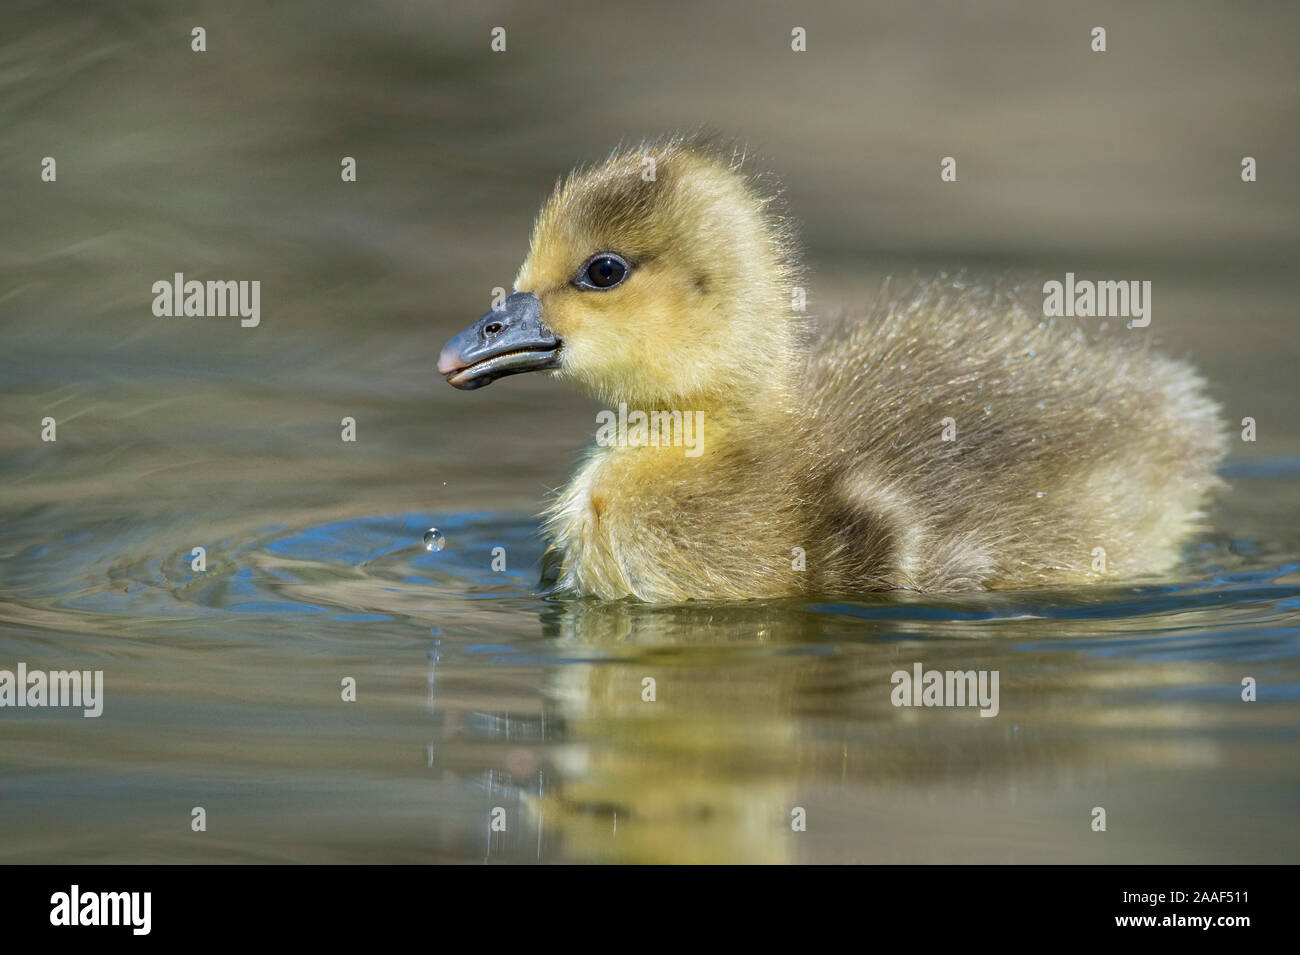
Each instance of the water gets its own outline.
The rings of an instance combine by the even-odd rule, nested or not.
[[[6,714],[5,857],[9,860],[549,861],[554,860],[1150,860],[1288,859],[1294,850],[1295,776],[1300,560],[1229,536],[1202,541],[1182,582],[975,597],[796,600],[663,608],[547,599],[534,588],[540,545],[528,515],[467,512],[375,515],[297,527],[261,526],[246,539],[211,542],[202,574],[163,529],[129,535],[118,523],[44,532],[38,519],[8,530],[28,542],[6,561],[5,649],[35,668],[104,669],[108,703],[99,722],[53,709]],[[889,702],[890,674],[917,661],[932,669],[998,668],[1002,713],[988,721],[966,711],[895,709]],[[1110,809],[1113,842],[1088,832],[1087,813],[1097,803]],[[420,537],[430,523],[446,529],[446,550],[427,552]],[[813,820],[797,837],[784,821],[797,805]],[[1240,702],[1241,677],[1258,680],[1260,703]],[[191,807],[207,810],[208,832],[189,832]],[[504,809],[507,831],[488,834],[493,808]],[[657,681],[656,701],[641,701],[646,676]],[[506,570],[491,570],[494,548],[506,552]],[[347,678],[355,681],[355,703],[343,700]]]
[[[1116,51],[1098,75],[1051,46],[1059,21],[1032,5],[1012,20],[965,22],[960,3],[937,19],[906,6],[810,15],[808,60],[763,59],[764,36],[789,36],[781,6],[746,3],[743,18],[606,5],[621,28],[604,43],[572,44],[572,17],[504,7],[515,51],[496,62],[477,55],[491,14],[394,2],[318,15],[248,4],[206,13],[209,53],[188,52],[190,21],[167,6],[20,8],[0,45],[0,169],[10,202],[0,248],[0,668],[103,670],[106,702],[99,720],[55,708],[0,711],[0,862],[490,861],[1295,862],[1300,837],[1300,426],[1296,425],[1295,182],[1272,179],[1246,195],[1231,180],[1240,142],[1267,156],[1295,155],[1295,125],[1275,120],[1298,100],[1287,29],[1238,20],[1226,45],[1213,14],[1181,6],[1105,14],[1143,59]],[[784,175],[809,249],[814,309],[868,299],[884,274],[958,264],[1058,278],[1068,270],[1153,280],[1156,345],[1196,360],[1232,421],[1257,418],[1259,441],[1233,443],[1223,493],[1175,574],[1115,586],[952,598],[914,595],[655,607],[555,599],[538,590],[537,512],[592,438],[596,406],[532,375],[464,395],[433,372],[440,344],[481,312],[523,257],[529,220],[555,176],[621,137],[715,121],[721,115]],[[150,283],[175,273],[263,281],[262,325],[152,317]],[[999,670],[1000,713],[892,707],[890,676],[919,662],[928,668]],[[908,178],[910,168],[952,151],[953,120],[919,123],[937,104],[968,118],[959,195]],[[59,182],[38,189],[32,157],[59,156]],[[359,155],[355,189],[337,182],[338,156]],[[1219,52],[1212,76],[1187,52],[1208,44]],[[1094,806],[1107,808],[1108,832],[1089,830]],[[678,57],[671,76],[656,77],[669,44]],[[44,417],[57,419],[57,442],[39,440]],[[1258,681],[1258,703],[1241,702],[1245,677]]]

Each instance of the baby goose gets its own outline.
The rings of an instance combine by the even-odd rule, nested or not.
[[[787,226],[735,158],[681,138],[616,151],[606,162],[559,182],[535,223],[529,253],[504,304],[452,339],[441,353],[437,368],[455,388],[474,389],[505,375],[545,369],[616,408],[703,414],[698,450],[668,444],[596,446],[547,513],[549,579],[564,593],[664,602],[912,589],[932,592],[1062,584],[1159,572],[1176,563],[1179,543],[1194,526],[1226,446],[1218,411],[1195,372],[1180,362],[1114,344],[1091,344],[1015,310],[994,309],[974,292],[935,287],[813,332],[791,306],[798,270]]]

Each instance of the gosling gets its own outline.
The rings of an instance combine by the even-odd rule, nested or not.
[[[1179,545],[1198,523],[1226,445],[1218,409],[1189,365],[1125,344],[1097,343],[953,282],[933,283],[868,311],[812,327],[795,302],[801,275],[788,221],[774,209],[773,196],[733,155],[680,137],[623,149],[559,182],[538,216],[513,295],[445,345],[437,368],[456,389],[475,389],[507,375],[541,370],[575,385],[638,425],[596,445],[547,511],[544,578],[558,593],[653,602],[839,595],[899,589],[944,592],[1073,584],[1165,573],[1179,560]],[[692,449],[666,434],[681,421],[698,423]],[[637,412],[661,412],[649,440]]]

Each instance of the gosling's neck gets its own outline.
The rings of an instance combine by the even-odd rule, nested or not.
[[[678,366],[668,357],[624,376],[600,382],[582,382],[608,410],[678,413],[704,419],[712,447],[741,445],[773,430],[786,430],[799,407],[799,385],[803,372],[800,326],[778,303],[781,299],[774,293],[758,296],[767,303],[748,302],[745,309],[720,323],[728,331],[709,362],[686,362]]]
[[[685,455],[685,463],[713,458],[717,453],[743,447],[770,434],[790,435],[795,407],[795,374],[792,361],[790,369],[768,369],[766,374],[736,384],[714,386],[684,394],[654,398],[635,394],[611,395],[605,400],[606,408],[598,418],[597,443],[616,451],[647,455],[662,460],[661,450],[683,446],[678,439],[684,432],[686,444],[700,443],[699,449]]]

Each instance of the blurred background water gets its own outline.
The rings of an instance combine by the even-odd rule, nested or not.
[[[1300,7],[1288,4],[1130,4],[428,3],[7,3],[0,58],[0,668],[103,669],[107,702],[98,721],[65,710],[0,710],[0,861],[682,861],[1295,862],[1300,770],[1300,431],[1296,419]],[[1129,586],[951,599],[829,599],[660,608],[556,601],[537,594],[536,511],[593,436],[595,405],[548,380],[524,375],[468,396],[446,387],[433,368],[442,342],[486,309],[493,286],[510,287],[537,207],[557,176],[624,140],[702,126],[746,142],[782,180],[807,253],[814,314],[867,304],[885,277],[964,268],[974,279],[1090,277],[1152,280],[1154,344],[1197,363],[1232,423],[1255,417],[1258,442],[1233,442],[1226,490],[1178,574]],[[1001,715],[891,707],[889,674],[919,661],[932,668],[1000,670]],[[190,278],[261,280],[262,321],[155,318],[151,285],[180,271]],[[939,159],[957,157],[958,183],[939,183]],[[1089,51],[1091,27],[1107,27],[1108,53]],[[1108,808],[1108,832],[1090,832],[1091,807]],[[1259,703],[1239,701],[1245,676],[1259,680]],[[807,28],[808,52],[790,52],[791,27]],[[358,181],[340,182],[341,157],[357,157]],[[1259,182],[1240,182],[1245,155],[1258,158]],[[420,543],[431,525],[447,539],[438,553]],[[507,28],[507,52],[489,52],[494,26]],[[357,442],[339,440],[342,417],[357,419]],[[190,831],[192,807],[208,810],[207,832]],[[44,416],[57,419],[57,442],[39,440]],[[658,701],[640,702],[645,676],[658,680]],[[44,156],[57,159],[57,182],[40,181]],[[808,811],[807,832],[790,831],[794,806]],[[206,547],[207,571],[191,571],[189,553]],[[505,809],[506,831],[488,831],[492,808]],[[357,702],[339,699],[344,677],[357,680]],[[207,52],[190,50],[194,26],[206,29]]]

